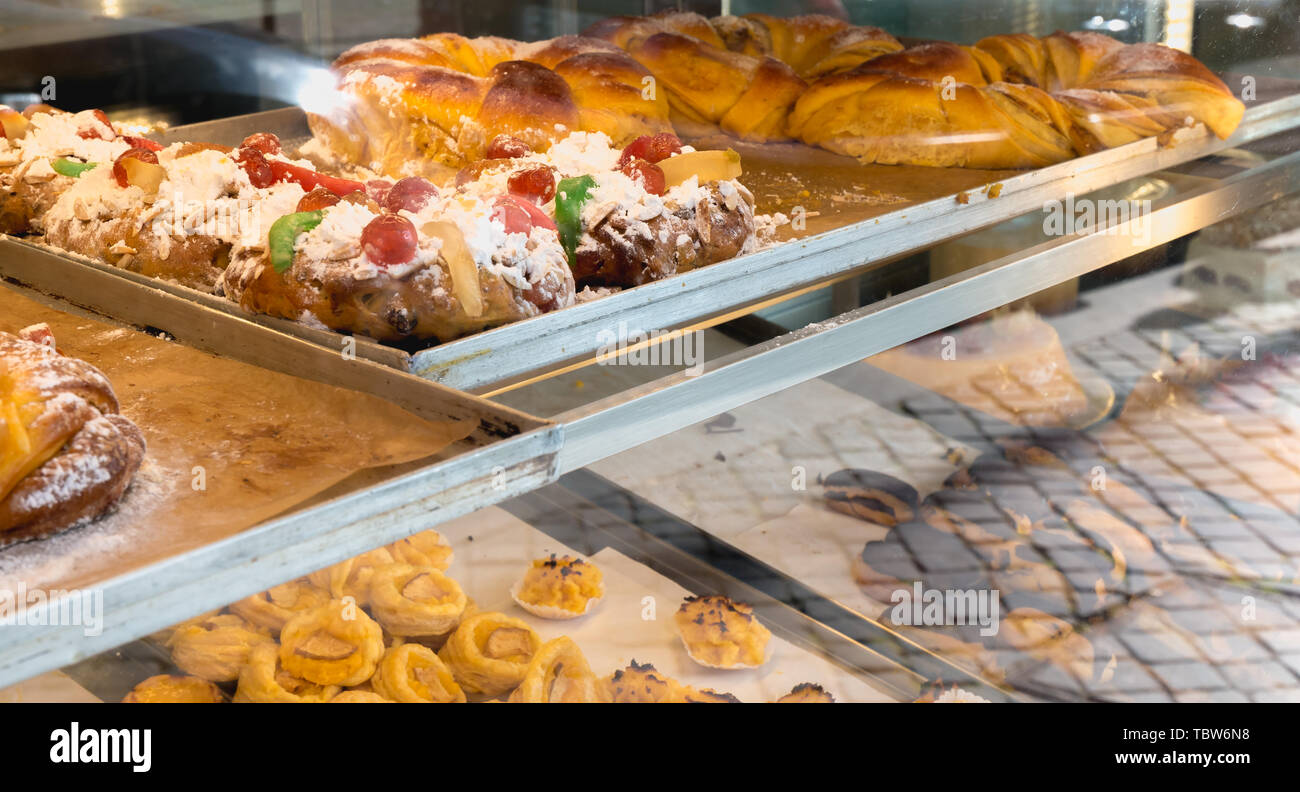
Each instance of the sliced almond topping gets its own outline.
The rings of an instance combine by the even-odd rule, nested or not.
[[[334,661],[349,657],[357,651],[357,647],[326,632],[318,631],[307,638],[295,649],[295,653],[308,659]]]
[[[407,599],[415,601],[434,600],[440,599],[447,594],[438,581],[428,574],[420,574],[409,580],[403,588],[402,595]]]
[[[531,654],[532,644],[528,631],[520,628],[498,628],[489,635],[483,647],[484,656],[495,659],[499,659],[514,656],[527,656]]]

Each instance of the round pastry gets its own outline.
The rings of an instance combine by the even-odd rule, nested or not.
[[[558,556],[553,553],[547,558],[534,560],[524,575],[511,589],[511,594],[516,603],[533,615],[549,619],[570,619],[583,616],[598,604],[605,592],[602,573],[594,564],[568,555]]]
[[[252,650],[261,645],[274,645],[274,641],[266,630],[250,624],[235,614],[225,614],[189,621],[177,627],[169,641],[173,662],[185,672],[209,681],[222,682],[237,680],[242,667],[247,663]]]
[[[229,609],[253,624],[266,629],[277,635],[289,619],[303,611],[318,607],[329,601],[330,596],[326,591],[303,581],[290,581],[231,604]]]
[[[918,505],[918,494],[912,486],[889,475],[873,471],[857,469],[847,469],[834,472],[822,481],[827,504],[834,510],[887,527],[912,520]]]
[[[293,675],[320,685],[352,686],[361,684],[371,677],[384,650],[382,631],[379,625],[354,604],[332,599],[326,604],[293,617],[281,631],[280,661],[283,669]]]
[[[268,643],[257,646],[250,653],[248,661],[240,671],[236,693],[234,699],[235,703],[324,703],[329,701],[342,689],[336,685],[320,685],[293,675],[284,669],[280,661],[278,645]]]
[[[799,683],[789,693],[777,699],[776,703],[835,703],[834,697],[817,683]]]
[[[386,547],[381,547],[310,574],[308,579],[312,585],[324,590],[334,599],[353,598],[357,604],[364,606],[369,603],[370,580],[375,567],[393,563],[394,559]]]
[[[122,703],[221,703],[225,700],[220,690],[211,682],[194,676],[172,675],[163,674],[148,678],[136,685],[128,695],[122,699]]]
[[[347,690],[330,699],[329,703],[395,703],[372,691],[363,690]]]
[[[593,674],[586,659],[573,641],[566,636],[561,636],[542,645],[531,661],[520,685],[513,691],[508,700],[514,703],[606,703],[609,699],[605,685]]]
[[[539,152],[572,131],[599,131],[622,143],[644,134],[669,131],[667,96],[645,88],[652,83],[649,73],[619,49],[601,40],[568,36],[531,44],[490,37],[470,39],[454,34],[442,33],[411,40],[386,39],[359,45],[343,53],[332,65],[340,90],[335,102],[306,108],[313,135],[341,158],[390,176],[431,173],[431,162],[456,167],[491,156],[490,145],[500,136],[517,138]]]
[[[371,583],[371,608],[376,618],[390,634],[404,638],[431,639],[446,635],[457,627],[467,606],[467,598],[458,584],[435,567],[404,564],[392,564],[375,568]]]
[[[723,669],[756,668],[765,662],[765,654],[771,634],[755,617],[751,606],[736,602],[725,596],[709,595],[687,597],[675,615],[678,631],[689,656],[696,662],[707,667]]]
[[[422,645],[409,643],[390,648],[385,652],[371,681],[372,686],[377,694],[396,702],[413,703],[466,703],[466,696],[449,669],[434,651]]]
[[[387,550],[395,562],[420,566],[430,566],[445,571],[450,565],[453,558],[453,549],[439,533],[433,530],[425,530],[387,546]]]
[[[118,414],[118,402],[108,379],[91,364],[59,354],[47,326],[41,325],[21,331],[32,339],[0,332],[0,545],[51,535],[101,515],[121,498],[142,462],[145,451],[144,436],[131,421]]]
[[[492,697],[506,693],[517,687],[527,671],[529,663],[543,643],[536,632],[524,621],[497,612],[483,612],[464,618],[438,653],[451,670],[459,684],[468,693]]]

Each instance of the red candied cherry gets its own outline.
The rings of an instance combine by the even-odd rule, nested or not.
[[[296,212],[302,212],[320,210],[339,203],[340,197],[324,187],[317,187],[304,195],[299,201],[296,207]]]
[[[261,151],[254,148],[239,148],[233,158],[246,173],[252,186],[261,189],[269,187],[275,182],[275,175],[270,163],[266,160]]]
[[[97,125],[80,128],[77,133],[80,138],[85,139],[92,139],[113,140],[118,136],[107,116],[101,109],[94,109],[91,112],[94,117],[102,126]]]
[[[620,167],[631,159],[638,158],[650,163],[656,163],[681,151],[682,143],[678,137],[671,133],[662,133],[651,136],[640,136],[626,146],[620,156],[619,163]]]
[[[548,202],[555,197],[556,190],[555,169],[547,165],[540,165],[513,172],[506,183],[510,193],[521,196],[540,204]]]
[[[164,147],[163,145],[144,137],[128,136],[122,136],[122,139],[133,148],[141,148],[156,152],[161,151]]]
[[[513,195],[504,195],[496,199],[492,219],[502,223],[508,233],[517,233],[530,234],[534,226],[556,231],[556,224],[537,205],[526,199]]]
[[[158,158],[154,152],[143,148],[133,148],[124,152],[115,160],[112,171],[115,180],[120,187],[125,188],[129,186],[128,175],[122,161],[129,159],[136,159],[156,165],[158,164]]]
[[[385,180],[372,180],[365,183],[365,192],[367,197],[377,203],[382,207],[390,190],[393,186],[392,182]]]
[[[485,159],[510,159],[522,157],[532,152],[532,148],[524,141],[518,138],[503,134],[495,137],[489,144],[485,153]]]
[[[661,168],[657,165],[638,158],[634,158],[620,165],[619,170],[629,177],[632,181],[640,185],[649,193],[655,195],[663,195],[666,188],[666,178]]]
[[[280,138],[271,133],[262,132],[252,134],[246,137],[241,144],[241,148],[249,148],[256,149],[264,155],[273,155],[280,154],[282,150]]]
[[[418,239],[414,225],[407,218],[394,214],[386,214],[375,218],[366,225],[361,234],[362,248],[369,260],[379,266],[391,266],[401,264],[411,260],[415,255]]]
[[[388,210],[395,213],[401,210],[417,213],[428,204],[431,199],[438,197],[438,191],[434,185],[421,177],[407,177],[397,181],[388,192],[381,204]]]

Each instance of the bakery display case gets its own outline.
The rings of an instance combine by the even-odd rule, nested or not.
[[[22,3],[0,35],[0,315],[0,700],[272,702],[773,702],[1292,701],[1300,698],[1300,467],[1295,458],[1295,334],[1300,327],[1300,9],[1294,2],[760,2],[302,3]]]

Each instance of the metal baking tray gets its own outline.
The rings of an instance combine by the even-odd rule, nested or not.
[[[1226,142],[1208,134],[1165,149],[1153,138],[1000,180],[998,189],[971,190],[899,208],[864,220],[558,311],[413,352],[361,339],[356,342],[357,356],[462,390],[484,393],[594,359],[608,333],[629,334],[705,328],[952,238],[1040,209],[1048,202],[1092,192],[1300,126],[1300,94],[1252,106],[1237,131]],[[274,131],[287,141],[301,140],[308,134],[305,115],[296,107],[171,128],[163,140],[204,140],[235,145],[252,131]],[[92,261],[89,266],[121,279],[152,284],[159,290],[335,350],[343,344],[343,335],[275,318],[250,315],[226,300],[172,284],[160,283]],[[60,281],[52,279],[56,259],[88,261],[28,242],[7,238],[0,245],[0,274],[41,288],[56,289]]]
[[[333,350],[125,278],[114,277],[66,258],[48,257],[58,295],[2,284],[68,313],[101,315],[128,326],[161,330],[186,345],[281,372],[376,395],[428,419],[474,418],[478,426],[468,437],[431,458],[390,469],[364,471],[305,504],[240,533],[92,584],[103,593],[103,631],[88,637],[79,626],[48,624],[0,629],[0,687],[103,651],[223,604],[548,483],[555,478],[563,430],[557,425],[364,359],[348,359]]]

